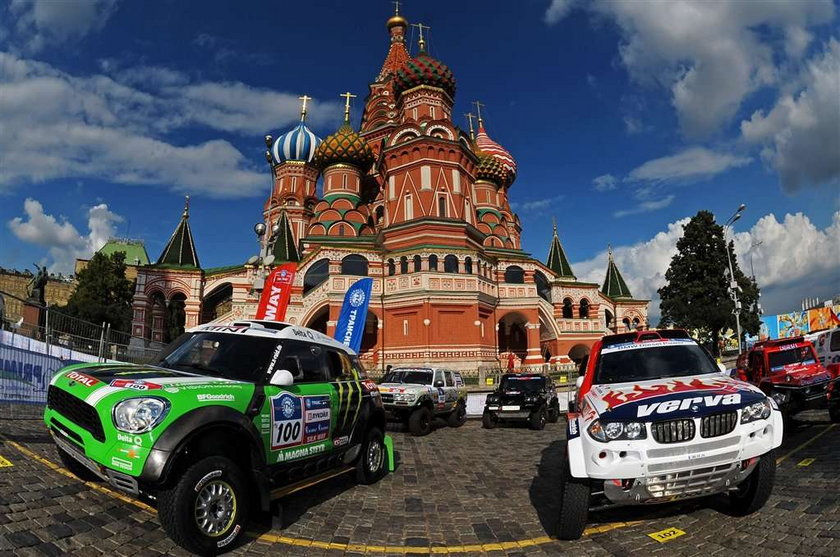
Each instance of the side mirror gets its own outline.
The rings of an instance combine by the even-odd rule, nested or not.
[[[578,390],[582,387],[584,380],[584,376],[580,375],[581,376],[578,376],[575,383],[576,385],[576,389]]]
[[[443,380],[439,380],[434,382],[434,386],[437,387],[444,387],[445,384]]]
[[[280,386],[288,386],[293,384],[294,378],[291,372],[285,369],[281,369],[274,372],[269,382],[271,385]]]

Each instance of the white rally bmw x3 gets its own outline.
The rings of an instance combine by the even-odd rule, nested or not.
[[[658,503],[728,492],[733,512],[746,515],[760,509],[771,495],[775,474],[774,450],[782,444],[783,419],[774,401],[752,385],[729,377],[686,332],[679,330],[644,331],[606,336],[594,345],[577,382],[577,394],[568,414],[567,453],[558,535],[562,540],[581,537],[591,511],[613,506]]]

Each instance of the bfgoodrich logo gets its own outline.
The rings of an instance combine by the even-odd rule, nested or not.
[[[230,394],[197,394],[197,401],[234,401],[234,396]]]

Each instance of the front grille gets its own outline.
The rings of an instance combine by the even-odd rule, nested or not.
[[[651,424],[651,430],[654,440],[659,443],[674,443],[686,441],[693,439],[695,434],[695,426],[692,419],[676,419],[674,420],[662,421]]]
[[[723,465],[678,472],[652,477],[648,480],[647,489],[654,498],[677,498],[702,496],[718,492],[723,489],[726,478],[737,464],[727,464]]]
[[[105,436],[102,424],[95,409],[80,399],[55,386],[50,386],[48,392],[48,407],[60,413],[62,416],[91,433],[95,439],[101,442],[105,442]]]
[[[733,412],[719,413],[703,417],[701,421],[701,429],[700,433],[702,438],[708,438],[715,437],[727,434],[733,431],[737,423],[738,416],[737,412]]]
[[[390,393],[381,393],[381,398],[383,403],[393,403],[394,399],[394,395]]]

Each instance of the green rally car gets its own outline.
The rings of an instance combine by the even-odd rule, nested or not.
[[[162,525],[173,540],[186,549],[204,554],[221,552],[230,546],[245,528],[251,508],[269,509],[270,502],[303,487],[352,470],[360,483],[373,483],[384,475],[393,459],[390,441],[384,435],[385,415],[376,384],[368,380],[356,355],[349,348],[316,331],[279,322],[243,321],[227,325],[206,325],[193,328],[167,347],[156,366],[125,364],[83,364],[68,366],[56,374],[50,385],[44,419],[65,465],[79,476],[94,474],[119,490],[156,502]]]

